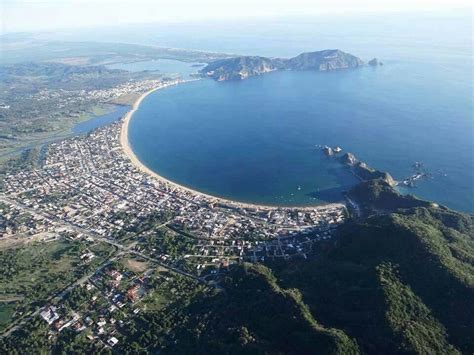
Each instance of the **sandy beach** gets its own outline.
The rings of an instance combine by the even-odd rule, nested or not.
[[[193,80],[188,80],[172,84],[155,88],[143,93],[134,103],[131,110],[124,116],[120,136],[120,142],[124,152],[138,169],[167,185],[175,189],[180,189],[200,197],[206,198],[211,203],[219,203],[233,206],[239,208],[246,208],[266,210],[283,209],[313,210],[321,208],[327,208],[331,206],[339,206],[342,204],[335,203],[312,206],[271,206],[254,204],[235,201],[222,198],[206,194],[176,183],[165,178],[150,169],[139,160],[131,148],[128,138],[128,130],[130,121],[143,100],[145,98],[150,94],[158,90],[166,88],[173,85],[177,85]]]

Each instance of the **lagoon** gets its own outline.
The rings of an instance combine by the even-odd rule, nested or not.
[[[191,63],[168,59],[155,59],[155,60],[131,62],[127,63],[118,63],[107,65],[108,69],[117,69],[135,72],[140,71],[156,71],[166,76],[175,77],[179,76],[185,79],[191,78],[193,74],[195,74],[206,64],[202,63]]]
[[[91,117],[90,119],[78,123],[73,126],[72,131],[74,135],[86,134],[100,127],[107,125],[116,121],[123,117],[130,109],[130,106],[126,105],[115,105],[109,112]]]

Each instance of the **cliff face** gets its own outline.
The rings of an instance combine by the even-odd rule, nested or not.
[[[303,53],[293,58],[288,59],[276,58],[270,58],[254,56],[245,56],[219,60],[211,63],[200,71],[202,75],[212,78],[218,81],[233,80],[239,80],[277,70],[306,70],[325,71],[354,68],[362,66],[364,64],[362,60],[348,53],[338,50],[324,50],[315,52]]]

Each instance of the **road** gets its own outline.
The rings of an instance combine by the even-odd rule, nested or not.
[[[83,284],[89,280],[92,276],[105,267],[120,256],[127,254],[133,254],[152,262],[164,268],[173,273],[188,277],[205,284],[216,287],[215,284],[209,282],[202,278],[174,267],[166,264],[159,260],[137,251],[130,249],[134,245],[125,246],[115,241],[99,235],[67,221],[62,220],[45,212],[41,212],[20,203],[4,196],[0,194],[0,201],[9,204],[11,204],[30,213],[31,215],[47,219],[59,227],[63,227],[83,234],[91,238],[96,242],[103,242],[115,247],[121,252],[103,262],[100,266],[90,273],[84,276],[72,283],[62,290],[45,300],[48,303],[61,300],[75,287]],[[9,335],[34,317],[39,315],[43,307],[40,307],[26,314],[25,314],[4,331],[0,336],[2,338]],[[167,222],[162,225],[166,225]]]
[[[81,233],[91,238],[96,242],[100,241],[116,247],[119,250],[134,254],[146,259],[152,261],[174,273],[189,277],[201,282],[204,282],[201,278],[181,270],[172,266],[170,266],[157,259],[151,257],[138,251],[130,250],[130,246],[125,246],[115,241],[97,234],[82,227],[67,221],[61,220],[58,218],[47,213],[41,212],[10,199],[4,196],[0,196],[0,201],[12,204],[18,208],[26,210],[34,216],[45,218],[55,223],[55,225],[65,227],[76,232]],[[166,225],[166,221],[162,226]]]
[[[88,281],[92,276],[105,267],[118,257],[118,255],[104,261],[99,267],[90,273],[84,276],[72,283],[62,290],[46,299],[46,303],[49,303],[63,299],[74,287],[81,285]],[[39,315],[41,311],[44,307],[39,307],[35,309],[35,310],[25,314],[20,318],[16,321],[0,335],[0,339],[1,338],[8,336],[16,330],[23,326],[26,322]]]

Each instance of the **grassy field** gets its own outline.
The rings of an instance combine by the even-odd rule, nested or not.
[[[88,247],[78,242],[61,239],[55,241],[44,243],[35,242],[17,247],[6,249],[0,251],[0,262],[2,266],[0,273],[0,300],[17,300],[14,308],[18,311],[26,311],[36,306],[41,306],[47,302],[48,297],[58,292],[82,276],[92,271],[112,253],[113,249],[107,245],[93,245]],[[81,261],[80,256],[85,250],[91,250],[97,255],[89,264]],[[8,310],[3,310],[3,320],[10,314]]]
[[[12,318],[15,312],[15,303],[13,302],[0,302],[0,331],[2,331],[12,320]]]
[[[112,105],[100,104],[94,106],[87,112],[83,112],[75,122],[81,122],[89,119],[95,116],[97,116],[104,115],[113,111],[114,110],[114,106]]]
[[[145,261],[141,259],[133,258],[123,258],[125,259],[121,259],[121,262],[124,267],[129,270],[135,273],[139,273],[143,272],[149,268],[150,266],[149,262]]]

